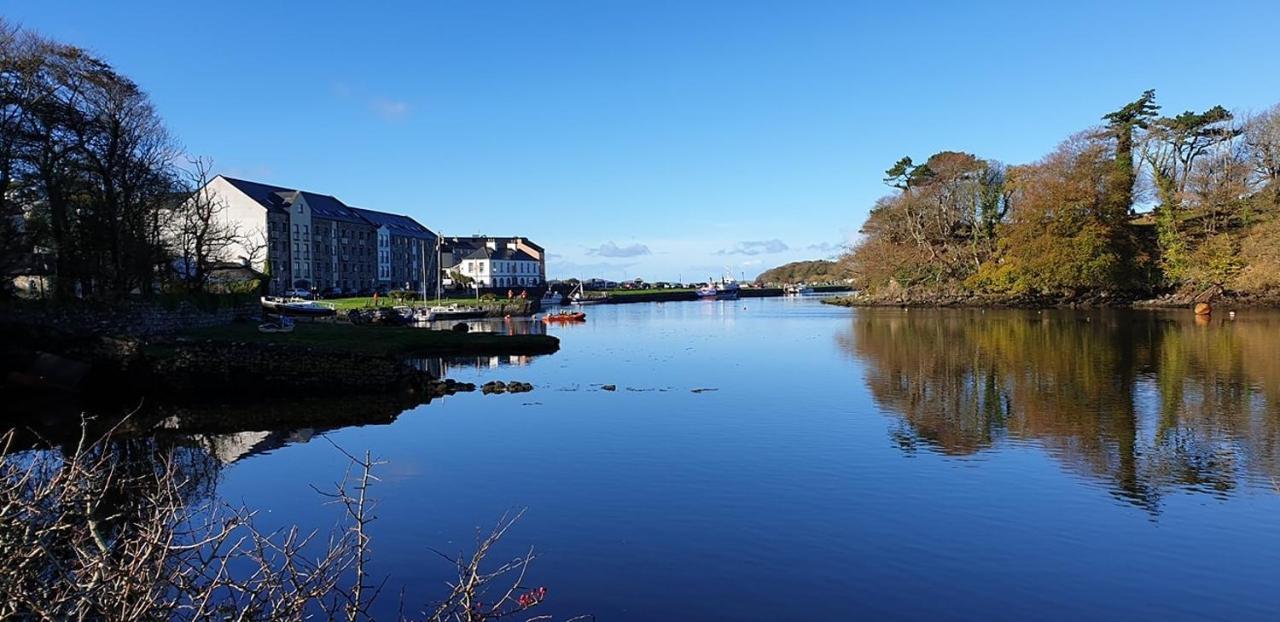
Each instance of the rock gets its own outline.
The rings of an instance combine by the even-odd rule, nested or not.
[[[616,385],[611,384],[601,385],[601,389],[605,391],[616,391]]]
[[[491,381],[482,385],[481,389],[484,394],[499,393],[505,393],[508,389],[506,383],[499,381]]]
[[[468,324],[464,322],[459,322],[452,327],[452,330],[456,332],[465,333],[469,332],[470,329]]]

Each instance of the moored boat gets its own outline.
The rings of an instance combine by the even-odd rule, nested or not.
[[[588,296],[583,286],[580,282],[570,294],[569,298],[570,304],[579,305],[587,305],[603,303],[607,301],[607,295],[593,296]]]
[[[544,308],[561,304],[564,299],[563,295],[550,288],[549,287],[540,299],[540,306]]]
[[[548,314],[542,317],[542,321],[548,323],[565,323],[584,322],[586,319],[586,314],[582,312],[561,311],[556,313]]]
[[[262,307],[266,312],[302,317],[322,317],[335,315],[336,311],[333,305],[316,301],[305,300],[298,298],[268,297],[261,297],[260,302]]]
[[[725,300],[736,300],[739,295],[739,286],[737,282],[730,277],[727,276],[718,281],[709,281],[703,286],[698,288],[696,292],[697,296],[702,299]]]

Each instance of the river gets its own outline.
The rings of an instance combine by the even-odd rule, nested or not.
[[[526,510],[501,545],[498,557],[536,548],[529,584],[548,586],[550,599],[536,614],[594,614],[600,620],[744,619],[1190,619],[1275,620],[1280,614],[1280,312],[1249,311],[1199,320],[1186,312],[843,309],[804,298],[594,306],[585,324],[545,328],[561,339],[562,351],[550,355],[420,361],[461,381],[520,380],[536,385],[530,394],[460,394],[359,424],[326,416],[324,426],[204,435],[201,443],[223,462],[216,488],[221,498],[256,509],[263,524],[329,528],[339,513],[312,489],[341,479],[348,460],[332,445],[378,457],[372,574],[391,577],[378,612],[393,615],[400,586],[408,588],[408,612],[440,592],[453,569],[432,550],[461,551],[506,511]],[[244,407],[220,419],[233,430],[256,418]],[[525,332],[544,328],[514,319],[488,329]],[[315,409],[359,411],[364,399]]]

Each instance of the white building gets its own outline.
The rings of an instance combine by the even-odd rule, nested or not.
[[[498,237],[477,236],[465,238],[446,238],[442,240],[442,266],[446,273],[456,271],[482,288],[513,288],[517,289],[541,287],[545,285],[545,254],[543,248],[522,237]]]

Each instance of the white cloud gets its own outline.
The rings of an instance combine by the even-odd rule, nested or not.
[[[651,255],[652,253],[646,245],[638,243],[620,247],[611,240],[595,248],[591,248],[586,251],[586,255],[595,255],[603,257],[611,257],[615,258],[624,257],[634,257],[638,256]]]
[[[381,117],[385,120],[392,121],[400,120],[406,117],[410,111],[410,105],[403,101],[384,98],[375,98],[370,103],[371,108]]]
[[[770,239],[772,240],[754,241],[748,241],[738,242],[732,249],[724,249],[716,252],[717,255],[734,255],[738,254],[751,256],[765,254],[773,254],[783,252],[789,250],[788,245],[778,239]]]

